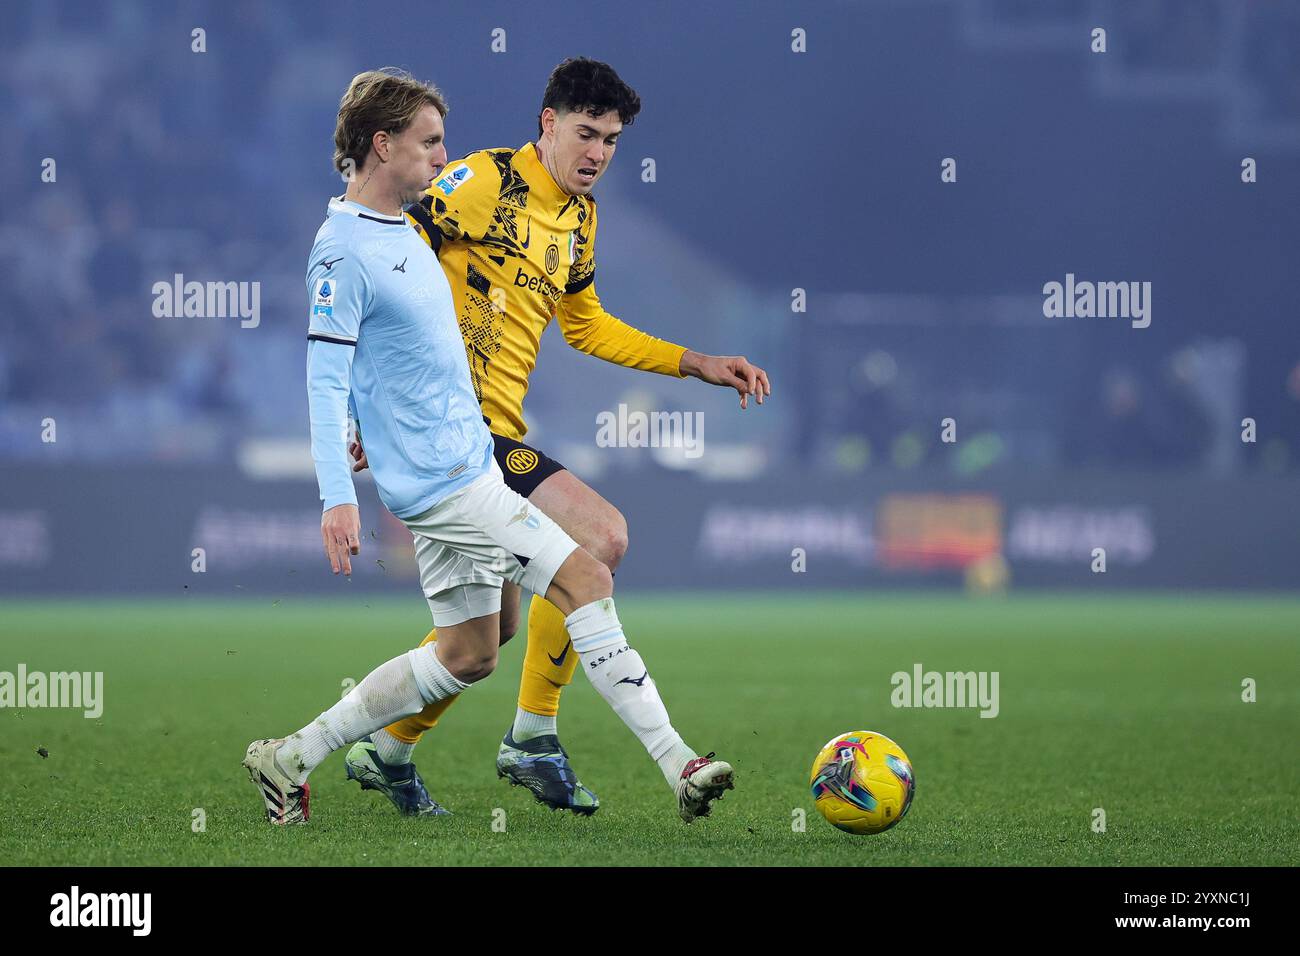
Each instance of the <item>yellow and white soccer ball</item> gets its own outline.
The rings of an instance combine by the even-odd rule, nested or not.
[[[852,834],[871,834],[883,832],[897,824],[907,813],[916,790],[911,763],[904,751],[890,738],[868,731],[853,731],[836,736],[821,749],[812,766],[810,785],[817,809],[826,820],[839,829]]]

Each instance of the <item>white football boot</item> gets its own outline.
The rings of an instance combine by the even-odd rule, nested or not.
[[[283,738],[256,740],[249,745],[243,763],[251,780],[263,797],[269,822],[276,825],[306,824],[309,816],[309,802],[310,788],[308,784],[297,785],[275,762],[275,753],[284,742]]]
[[[727,762],[713,760],[715,754],[711,752],[703,757],[697,757],[688,762],[682,772],[676,787],[679,813],[684,822],[689,823],[710,813],[712,801],[721,798],[725,790],[734,788],[734,770]]]

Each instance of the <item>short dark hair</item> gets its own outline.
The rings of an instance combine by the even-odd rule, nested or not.
[[[542,101],[542,111],[549,107],[557,111],[580,112],[596,117],[615,110],[624,126],[631,125],[641,108],[640,96],[621,79],[612,67],[605,63],[584,57],[564,59],[551,73]],[[542,132],[541,116],[539,111],[538,126],[539,138]]]

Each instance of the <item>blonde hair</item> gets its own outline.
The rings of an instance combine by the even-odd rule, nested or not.
[[[362,72],[353,78],[340,102],[334,138],[334,166],[341,173],[346,172],[345,164],[350,159],[357,171],[362,167],[370,151],[374,134],[382,130],[395,135],[404,130],[426,104],[433,105],[444,118],[448,111],[445,99],[436,86],[416,80],[406,71],[391,67]]]

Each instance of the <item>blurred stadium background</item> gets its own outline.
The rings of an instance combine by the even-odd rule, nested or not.
[[[551,329],[526,405],[531,437],[627,513],[632,537],[619,588],[1292,588],[1300,587],[1300,343],[1295,322],[1300,196],[1300,4],[1241,0],[873,0],[869,2],[597,5],[543,17],[512,4],[389,4],[361,15],[353,4],[48,2],[11,5],[0,41],[0,99],[6,119],[0,192],[0,254],[9,267],[0,338],[0,441],[10,462],[0,486],[0,594],[232,595],[338,592],[320,554],[318,502],[306,444],[304,261],[329,195],[342,190],[329,162],[336,100],[355,71],[400,64],[447,92],[450,155],[530,141],[547,72],[567,54],[608,59],[641,94],[645,105],[597,192],[602,209],[598,288],[609,311],[642,328],[707,352],[742,352],[771,372],[772,403],[741,414],[722,392],[620,369],[576,353]],[[1153,322],[1043,318],[1041,286],[1069,274],[1093,281],[1151,281]],[[596,447],[596,415],[619,408],[703,412],[705,451]],[[152,284],[185,280],[260,282],[260,319],[154,318]],[[362,486],[368,541],[355,585],[415,595],[409,538]],[[1107,53],[1088,51],[1092,27],[1107,28]],[[942,158],[957,159],[958,182],[940,183]],[[1258,183],[1241,182],[1242,158],[1258,161]],[[952,417],[959,441],[940,442],[940,420]],[[807,53],[791,52],[793,28],[807,30]],[[1107,549],[1106,575],[1090,570],[1096,547]],[[193,28],[206,30],[206,53],[191,52]],[[57,160],[57,181],[41,182],[44,158]],[[1245,417],[1256,420],[1257,442],[1241,441]],[[206,573],[190,569],[196,547],[205,548]],[[505,29],[506,52],[490,49],[495,28]]]

